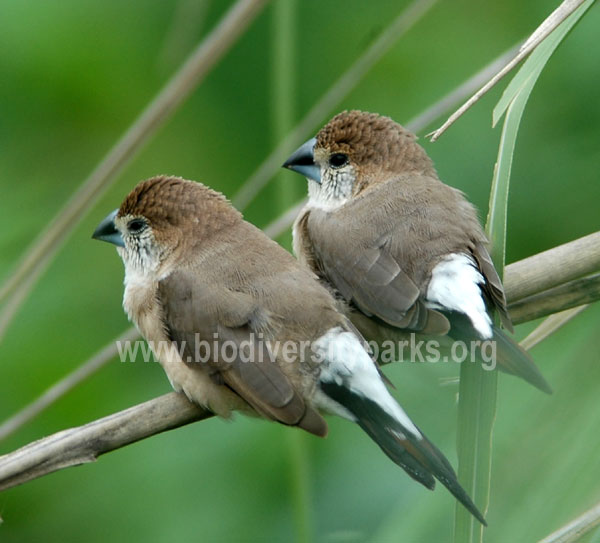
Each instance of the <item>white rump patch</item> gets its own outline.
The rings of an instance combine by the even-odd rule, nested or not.
[[[427,292],[428,307],[439,309],[449,309],[463,313],[470,319],[475,329],[483,339],[491,338],[493,334],[492,327],[492,322],[486,310],[480,287],[486,281],[477,269],[473,260],[469,255],[453,253],[433,268],[431,280]]]
[[[320,380],[326,382],[332,382],[350,389],[353,393],[358,394],[376,403],[385,411],[416,437],[421,440],[422,435],[407,415],[388,391],[378,372],[374,362],[364,348],[361,341],[354,333],[335,327],[319,338],[312,345],[313,351],[322,361]],[[314,399],[319,407],[348,419],[355,421],[355,417],[345,408],[319,390]]]

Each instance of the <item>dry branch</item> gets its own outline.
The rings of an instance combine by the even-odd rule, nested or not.
[[[538,344],[554,333],[569,322],[590,306],[585,304],[550,315],[527,336],[519,342],[520,346],[527,350],[531,349]]]
[[[18,450],[0,457],[0,491],[67,467],[93,461],[100,455],[161,432],[209,417],[213,414],[191,404],[181,394],[171,393],[82,426],[63,431],[25,446]],[[507,292],[509,299],[515,299],[515,294],[529,294],[513,303],[511,314],[517,323],[546,314],[563,310],[568,303],[579,305],[600,299],[600,236],[599,232],[507,266]],[[526,289],[520,288],[521,280],[529,282]],[[558,278],[562,278],[565,283],[557,284]],[[547,277],[551,270],[552,278]]]
[[[600,502],[580,516],[558,530],[549,535],[538,543],[574,543],[578,541],[582,541],[583,536],[600,525]]]
[[[519,44],[516,44],[487,65],[453,90],[439,100],[426,110],[410,120],[404,125],[413,132],[419,133],[439,118],[446,114],[458,105],[466,98],[471,95],[493,76],[503,68],[515,55],[519,49]]]
[[[509,311],[512,319],[515,324],[531,321],[551,314],[594,302],[600,298],[600,272],[590,276],[574,280],[531,296],[509,305]]]
[[[505,269],[504,283],[508,298],[511,303],[552,288],[565,283],[594,273],[600,270],[600,231],[543,252],[510,265]]]
[[[98,456],[153,435],[213,416],[211,412],[206,411],[191,403],[181,394],[173,392],[81,426],[62,431],[29,444],[14,452],[0,457],[0,490],[4,490],[67,467],[95,461]]]
[[[572,13],[582,4],[584,0],[564,0],[560,6],[549,16],[545,19],[542,23],[531,35],[521,47],[515,57],[497,73],[478,91],[454,113],[447,120],[442,126],[433,132],[427,135],[434,142],[455,122],[490,90],[504,77],[525,58],[555,29]]]

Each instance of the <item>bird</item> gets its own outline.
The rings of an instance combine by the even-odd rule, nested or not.
[[[138,183],[118,207],[97,226],[92,237],[116,245],[125,267],[123,306],[128,316],[154,350],[173,388],[191,401],[227,419],[235,411],[295,427],[324,438],[329,430],[323,414],[335,414],[358,424],[393,462],[402,467],[410,477],[433,490],[436,478],[485,526],[485,519],[460,484],[451,465],[441,451],[417,427],[387,389],[381,372],[369,353],[364,339],[346,316],[338,310],[336,300],[314,274],[242,216],[223,195],[202,184],[172,176],[158,176]]]
[[[488,251],[488,243],[475,208],[461,191],[441,182],[431,159],[412,133],[389,117],[351,109],[337,114],[316,135],[301,146],[282,165],[308,179],[308,201],[293,224],[293,250],[300,262],[315,273],[341,301],[340,306],[368,340],[394,337],[395,332],[449,337],[457,341],[494,341],[498,369],[519,376],[546,393],[551,393],[552,389],[527,352],[494,323],[493,314],[497,313],[505,330],[513,332],[503,286]]]

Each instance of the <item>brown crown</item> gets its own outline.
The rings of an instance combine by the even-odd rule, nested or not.
[[[199,183],[176,177],[164,176],[158,176],[139,183],[127,196],[119,208],[118,216],[128,215],[145,217],[155,229],[173,227],[180,228],[184,225],[211,231],[225,224],[235,222],[241,219],[241,215],[227,200],[223,195]]]
[[[416,143],[416,136],[389,117],[353,110],[343,112],[335,116],[317,135],[317,147],[325,148],[330,152],[344,152],[348,154],[353,162],[360,166],[372,166],[400,173],[416,171],[422,173],[435,175],[435,171],[432,163],[422,147]]]

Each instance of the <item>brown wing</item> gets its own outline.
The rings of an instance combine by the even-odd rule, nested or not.
[[[218,284],[207,284],[191,271],[179,271],[160,282],[158,292],[163,311],[164,323],[170,338],[182,352],[184,361],[192,365],[197,365],[199,371],[209,371],[217,383],[227,385],[259,413],[267,418],[289,425],[297,425],[314,434],[324,436],[327,432],[327,425],[320,415],[307,404],[271,355],[265,341],[257,341],[259,337],[255,324],[265,319],[252,295],[229,290]],[[216,337],[218,348],[213,348]]]
[[[491,258],[484,244],[478,241],[474,246],[473,251],[473,255],[478,265],[480,271],[485,279],[485,290],[491,303],[497,310],[503,325],[509,332],[513,333],[513,326],[508,312],[506,299],[504,289],[502,283],[494,266]]]
[[[351,232],[338,222],[333,229],[330,224],[312,224],[313,221],[327,222],[331,221],[318,212],[312,211],[307,215],[306,225],[297,225],[304,228],[304,235],[310,238],[312,255],[317,272],[334,286],[346,300],[350,301],[362,312],[368,316],[374,316],[391,325],[396,327],[433,334],[446,334],[450,326],[446,318],[440,313],[425,306],[420,298],[421,292],[418,286],[400,264],[400,260],[391,249],[392,231],[387,232],[383,235],[374,228],[355,229]],[[353,243],[348,243],[347,235],[354,235]]]
[[[337,285],[343,296],[353,301],[359,309],[369,316],[374,315],[392,325],[413,330],[424,330],[429,324],[430,313],[438,314],[427,309],[419,298],[420,291],[413,281],[401,268],[397,262],[383,246],[365,249],[353,258],[351,253],[340,251],[329,251],[323,255],[319,255],[319,260],[325,268],[327,276]]]

